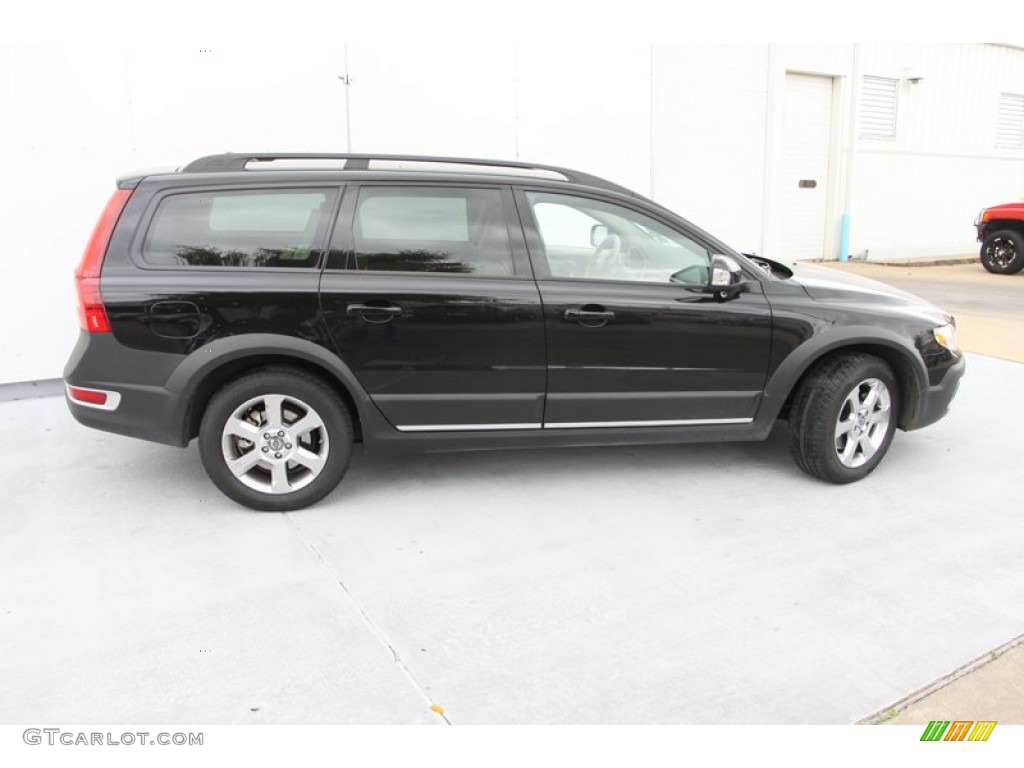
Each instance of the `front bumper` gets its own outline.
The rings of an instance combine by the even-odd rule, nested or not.
[[[961,355],[960,359],[948,369],[940,382],[926,390],[919,417],[913,425],[913,429],[918,429],[935,423],[946,415],[957,392],[966,367],[965,358]]]

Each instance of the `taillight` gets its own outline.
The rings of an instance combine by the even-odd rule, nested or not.
[[[73,386],[65,383],[66,392],[69,399],[75,404],[103,410],[112,411],[116,410],[120,404],[121,396],[119,392],[111,390],[103,390]]]
[[[106,405],[108,397],[107,393],[102,391],[91,390],[68,386],[68,391],[71,399],[83,403],[98,405]]]
[[[79,315],[81,327],[87,331],[99,333],[110,332],[110,325],[100,293],[100,272],[105,254],[116,223],[132,191],[118,188],[112,195],[98,220],[80,263],[75,273],[79,304]]]

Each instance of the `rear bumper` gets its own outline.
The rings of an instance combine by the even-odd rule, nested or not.
[[[64,396],[72,416],[83,425],[117,434],[180,447],[187,445],[182,424],[178,423],[175,414],[175,399],[166,391],[150,391],[122,386],[119,390],[122,401],[116,410],[104,410],[81,405]],[[90,386],[85,382],[65,380],[73,385]]]
[[[947,413],[951,403],[957,392],[966,367],[965,359],[961,356],[960,360],[951,366],[938,384],[930,387],[926,391],[919,418],[913,426],[913,429],[918,429],[934,423],[944,417]]]
[[[86,426],[131,437],[177,446],[187,446],[184,421],[181,416],[181,395],[164,388],[169,376],[181,360],[180,356],[133,350],[118,343],[111,334],[91,334],[82,332],[64,371],[64,380],[66,385],[115,393],[120,397],[115,408],[99,408],[73,402],[65,391],[65,398],[72,416]],[[118,381],[111,381],[109,375],[117,372]]]

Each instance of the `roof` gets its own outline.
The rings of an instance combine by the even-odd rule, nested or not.
[[[640,198],[636,192],[602,178],[571,169],[543,164],[490,159],[408,155],[332,153],[262,153],[226,153],[198,158],[180,169],[180,173],[225,173],[282,169],[293,171],[307,169],[328,169],[351,171],[374,171],[389,172],[432,171],[456,175],[501,175],[558,180],[602,189]]]

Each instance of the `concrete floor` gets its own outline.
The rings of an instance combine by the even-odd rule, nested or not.
[[[1024,645],[1020,645],[1023,638],[1017,638],[1010,649],[1003,652],[995,651],[976,661],[965,674],[956,674],[951,681],[941,680],[924,696],[909,703],[895,712],[882,714],[886,724],[926,724],[934,720],[946,720],[950,719],[980,721],[990,720],[1018,724],[1024,723]]]
[[[0,482],[6,490],[0,532],[0,723],[377,723],[444,722],[434,705],[453,723],[853,723],[1024,632],[1024,517],[1020,513],[1020,418],[1003,394],[1024,392],[1024,365],[972,355],[951,416],[919,433],[900,433],[882,467],[863,482],[839,488],[806,478],[791,463],[782,434],[760,444],[505,452],[403,457],[357,456],[339,490],[314,509],[284,515],[252,513],[222,498],[202,472],[195,448],[181,450],[96,432],[75,424],[59,398],[0,403],[7,440],[0,442]]]
[[[987,272],[975,258],[964,263],[938,262],[926,267],[920,265],[852,262],[841,265],[833,263],[827,265],[888,283],[926,298],[956,315],[959,343],[970,351],[1024,363],[1024,272],[1013,275],[995,275]],[[899,702],[874,714],[868,721],[896,724],[923,724],[935,719],[997,720],[1003,723],[1024,724],[1024,637],[1010,639],[1010,647],[1002,646],[976,659],[963,659],[963,665]]]

